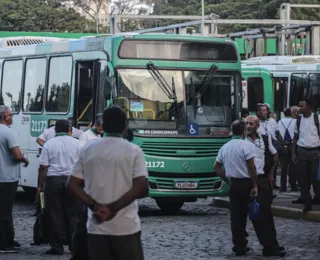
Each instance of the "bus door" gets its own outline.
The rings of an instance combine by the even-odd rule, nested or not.
[[[85,130],[90,127],[94,124],[95,106],[95,100],[96,92],[98,88],[98,83],[100,67],[100,64],[98,60],[91,61],[80,61],[76,63],[76,83],[74,105],[74,111],[76,122],[76,126],[81,129]]]
[[[278,119],[283,118],[284,116],[283,112],[284,110],[287,106],[288,95],[289,83],[289,78],[287,77],[274,77],[273,80],[273,90],[274,96],[273,94],[274,102],[274,111],[277,115]]]

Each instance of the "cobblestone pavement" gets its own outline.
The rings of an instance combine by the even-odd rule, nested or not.
[[[166,260],[170,259],[181,260],[227,259],[230,260],[240,258],[235,258],[231,250],[230,220],[228,210],[215,208],[210,205],[211,199],[186,204],[180,214],[176,215],[165,215],[157,208],[153,200],[149,199],[140,200],[141,217],[143,233],[143,242],[146,260]],[[320,241],[317,239],[320,234],[320,223],[305,222],[286,219],[276,218],[276,223],[281,244],[287,248],[288,256],[284,259],[297,260],[311,260],[320,259]],[[0,260],[27,260],[50,259],[63,260],[70,259],[71,255],[67,253],[63,256],[47,256],[43,253],[49,248],[46,246],[30,246],[32,239],[32,230],[35,219],[32,215],[34,211],[32,202],[23,199],[23,193],[20,193],[14,211],[16,238],[23,246],[19,254],[5,255],[0,255]],[[250,245],[252,251],[245,257],[241,259],[252,259],[257,260],[264,259],[261,255],[261,248],[258,243],[250,222],[248,226]]]

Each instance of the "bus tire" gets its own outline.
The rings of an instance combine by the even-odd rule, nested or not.
[[[173,214],[178,213],[184,204],[184,202],[183,200],[179,200],[161,199],[156,199],[156,202],[159,208],[164,212],[169,214]]]
[[[37,189],[35,188],[30,187],[22,186],[22,188],[25,193],[26,197],[33,199],[36,197]]]

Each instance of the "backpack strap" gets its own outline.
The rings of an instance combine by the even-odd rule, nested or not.
[[[285,129],[285,130],[289,130],[288,129],[293,119],[291,119],[288,125],[288,127],[284,127],[286,126],[284,125],[282,120],[280,120],[281,123]]]
[[[314,113],[314,121],[317,128],[318,134],[320,139],[319,123],[319,120],[318,113]]]

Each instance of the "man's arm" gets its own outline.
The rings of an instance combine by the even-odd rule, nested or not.
[[[36,141],[39,145],[43,147],[45,143],[45,141],[39,137],[36,139]]]
[[[216,160],[214,167],[214,169],[218,176],[225,182],[226,182],[229,186],[230,182],[229,178],[227,178],[225,173],[223,169],[222,170],[222,165],[224,165]]]
[[[124,208],[130,204],[134,201],[139,198],[143,198],[148,196],[148,191],[149,191],[147,178],[145,176],[141,176],[134,179],[133,180],[133,185],[131,189],[126,193],[118,200],[108,205],[107,205],[111,210],[113,212],[117,212]]]
[[[258,180],[257,175],[256,168],[254,160],[254,158],[250,158],[252,159],[247,160],[248,172],[251,179],[252,179],[253,185],[254,188],[258,188]]]
[[[89,205],[93,203],[97,203],[83,190],[84,184],[84,180],[76,177],[74,176],[70,176],[67,184],[67,188],[80,200],[86,205]]]
[[[27,159],[23,156],[19,147],[19,146],[15,147],[10,148],[10,151],[15,160],[18,160],[16,161],[24,163],[24,166],[28,166],[29,162],[28,159]]]

